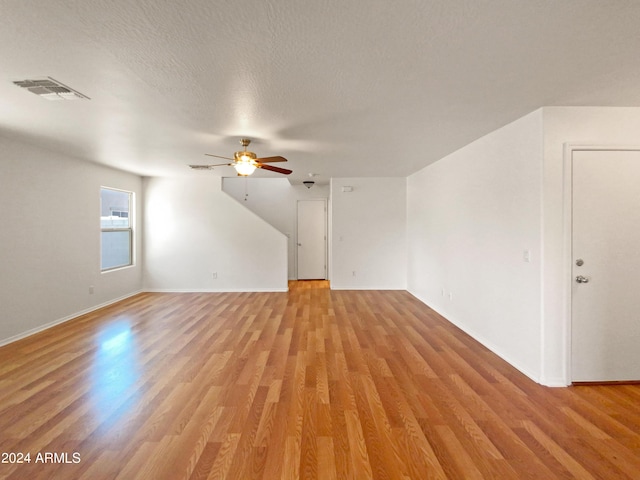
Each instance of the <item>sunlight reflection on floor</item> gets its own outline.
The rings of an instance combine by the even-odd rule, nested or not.
[[[140,376],[139,354],[135,335],[132,331],[129,322],[122,321],[108,326],[98,337],[99,347],[96,352],[92,370],[92,392],[94,403],[101,414],[125,402],[134,393],[131,389]]]

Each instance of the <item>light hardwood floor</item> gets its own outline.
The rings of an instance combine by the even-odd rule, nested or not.
[[[31,464],[0,464],[0,478],[21,479],[323,479],[627,479],[640,479],[640,385],[545,388],[531,381],[404,291],[330,291],[324,282],[292,282],[290,293],[168,294],[144,293],[0,349],[0,452],[31,453]],[[36,463],[38,453],[52,452],[70,463]]]

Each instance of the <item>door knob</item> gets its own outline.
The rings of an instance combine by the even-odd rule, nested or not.
[[[302,246],[302,244],[301,243],[297,243],[297,246]]]
[[[578,275],[576,278],[576,282],[579,283],[587,283],[589,282],[589,278],[586,277],[581,275]]]

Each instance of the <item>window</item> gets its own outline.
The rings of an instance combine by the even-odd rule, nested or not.
[[[126,266],[133,265],[133,231],[131,221],[131,217],[133,193],[125,191],[102,187],[100,192],[101,206],[101,270],[104,271]]]

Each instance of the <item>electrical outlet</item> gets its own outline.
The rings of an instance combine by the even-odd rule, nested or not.
[[[94,294],[94,292],[95,290],[93,285],[92,285],[90,286],[89,287],[89,294]]]
[[[442,288],[441,291],[441,296],[444,297],[445,297],[446,293],[444,288]]]
[[[449,300],[452,301],[453,299],[453,293],[451,292],[449,292]]]
[[[215,279],[217,279],[218,278],[217,273],[218,272],[213,272],[212,274],[212,278]]]
[[[352,276],[356,277],[354,276],[356,276],[356,271],[352,271]]]

